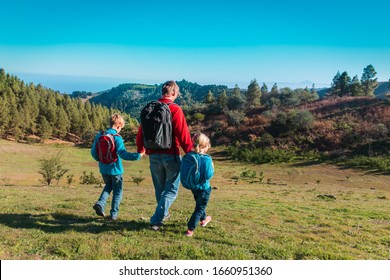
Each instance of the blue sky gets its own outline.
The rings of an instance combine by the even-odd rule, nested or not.
[[[0,68],[17,75],[28,82],[40,83],[61,92],[77,90],[103,90],[124,82],[160,83],[170,79],[179,80],[184,79],[201,84],[222,84],[246,88],[252,79],[269,84],[299,83],[306,80],[313,82],[319,87],[324,84],[330,84],[337,71],[347,71],[350,76],[361,76],[364,67],[371,64],[375,67],[379,81],[388,81],[390,77],[390,4],[386,0],[358,1],[337,1],[331,0],[319,2],[302,0],[294,1],[203,1],[99,1],[48,1],[44,0],[28,1],[15,0],[11,1],[0,0]]]

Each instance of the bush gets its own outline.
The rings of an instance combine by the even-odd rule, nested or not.
[[[95,176],[93,172],[90,172],[88,175],[85,170],[84,172],[83,170],[83,174],[80,178],[80,184],[89,184],[87,185],[96,184],[101,184],[102,182],[102,180],[96,177]]]
[[[68,172],[68,169],[65,169],[61,161],[61,156],[60,152],[55,155],[48,158],[41,159],[40,162],[40,170],[37,172],[42,175],[45,183],[49,186],[50,186],[53,180],[57,180],[57,184],[61,178],[62,178],[64,174]]]
[[[254,163],[260,164],[263,163],[272,163],[291,162],[295,162],[305,160],[318,160],[322,161],[325,160],[325,157],[316,151],[303,152],[299,153],[292,150],[283,149],[261,148],[235,147],[232,146],[227,149],[228,154],[230,155],[233,160]]]
[[[390,170],[390,157],[373,157],[363,156],[359,156],[348,160],[346,162],[347,165],[353,167],[359,168],[370,169],[375,170],[379,172],[389,172]]]
[[[139,171],[139,176],[132,176],[132,182],[134,182],[138,187],[139,185],[145,178],[141,176],[142,172],[142,170]]]
[[[193,119],[197,122],[201,122],[204,121],[205,117],[205,115],[201,113],[196,113],[193,115]]]
[[[235,126],[239,125],[244,121],[245,115],[243,112],[239,111],[230,111],[226,114],[228,115],[228,124],[234,126]]]

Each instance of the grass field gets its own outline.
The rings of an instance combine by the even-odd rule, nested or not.
[[[389,177],[347,169],[332,165],[307,163],[303,164],[253,165],[232,162],[225,158],[220,149],[214,149],[213,155],[216,171],[212,184],[214,188],[207,211],[214,218],[206,228],[196,228],[193,238],[185,236],[186,224],[193,210],[194,204],[190,191],[181,188],[177,199],[171,208],[171,217],[159,233],[149,230],[149,219],[155,208],[154,192],[151,181],[147,156],[136,162],[125,162],[125,188],[119,219],[115,222],[96,216],[92,208],[102,189],[95,185],[81,185],[78,178],[85,172],[92,172],[100,178],[96,163],[92,160],[88,149],[47,145],[29,145],[0,140],[0,259],[72,259],[77,260],[158,259],[179,260],[194,259],[229,259],[236,260],[271,259],[275,260],[288,259],[390,259],[390,190]],[[38,173],[40,159],[45,155],[54,154],[61,150],[64,164],[74,176],[75,181],[70,186],[65,179],[51,186],[44,186]],[[145,178],[139,186],[132,182],[132,176],[141,176]],[[131,152],[135,147],[127,147]]]

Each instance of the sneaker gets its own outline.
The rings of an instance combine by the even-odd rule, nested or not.
[[[211,220],[212,219],[211,216],[206,216],[205,220],[201,221],[200,224],[202,227],[205,227]]]
[[[162,221],[166,221],[167,220],[171,217],[170,213],[167,214],[167,215],[163,217]]]
[[[187,234],[185,235],[190,237],[193,236],[194,231],[189,229],[188,229],[185,234]]]
[[[155,231],[159,231],[162,226],[162,224],[158,224],[160,225],[151,225],[151,230]]]
[[[118,219],[118,217],[116,216],[110,216],[110,220],[113,220],[114,221]]]
[[[95,204],[93,207],[93,208],[98,216],[100,216],[104,217],[105,215],[103,211],[101,206],[99,204]]]

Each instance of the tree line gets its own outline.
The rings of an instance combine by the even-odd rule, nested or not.
[[[74,92],[71,96],[63,95],[56,91],[46,88],[40,84],[26,83],[0,69],[0,137],[5,138],[10,136],[16,139],[27,139],[29,135],[35,135],[42,139],[46,139],[51,137],[66,138],[70,135],[74,135],[82,142],[89,143],[95,132],[106,127],[108,118],[115,110],[121,111],[132,129],[138,126],[137,119],[141,109],[147,102],[159,98],[161,91],[161,85],[123,84],[95,96],[86,92]],[[180,87],[182,95],[176,100],[183,108],[190,123],[198,123],[213,115],[225,114],[230,125],[241,125],[245,117],[255,108],[261,107],[263,112],[269,111],[276,119],[280,117],[278,111],[319,100],[319,96],[314,84],[309,88],[292,89],[287,87],[279,89],[276,83],[269,90],[265,83],[260,84],[254,78],[246,89],[241,89],[237,85],[233,88],[220,85],[209,85],[203,86],[184,80],[177,82]],[[346,71],[337,73],[328,92],[328,96],[336,97],[351,96],[372,96],[375,89],[378,85],[375,68],[369,64],[363,71],[361,79],[356,75],[352,79]],[[309,113],[305,112],[304,119],[311,120]],[[130,130],[124,130],[125,137]]]
[[[28,84],[13,75],[6,73],[4,69],[0,69],[0,138],[12,137],[16,140],[33,140],[29,136],[34,135],[44,140],[53,137],[64,139],[74,137],[77,141],[86,143],[91,141],[96,131],[107,128],[109,116],[114,113],[114,109],[108,108],[99,104],[93,104],[79,98],[74,98],[45,87],[40,84],[36,85],[32,83]],[[127,122],[131,126],[137,123],[135,120],[130,118],[127,114],[123,114]]]
[[[357,74],[351,79],[346,70],[340,74],[339,70],[335,76],[334,76],[331,87],[329,91],[329,95],[334,97],[353,96],[374,96],[374,92],[378,85],[376,75],[377,73],[372,65],[369,65],[363,69],[363,73],[360,80]]]

